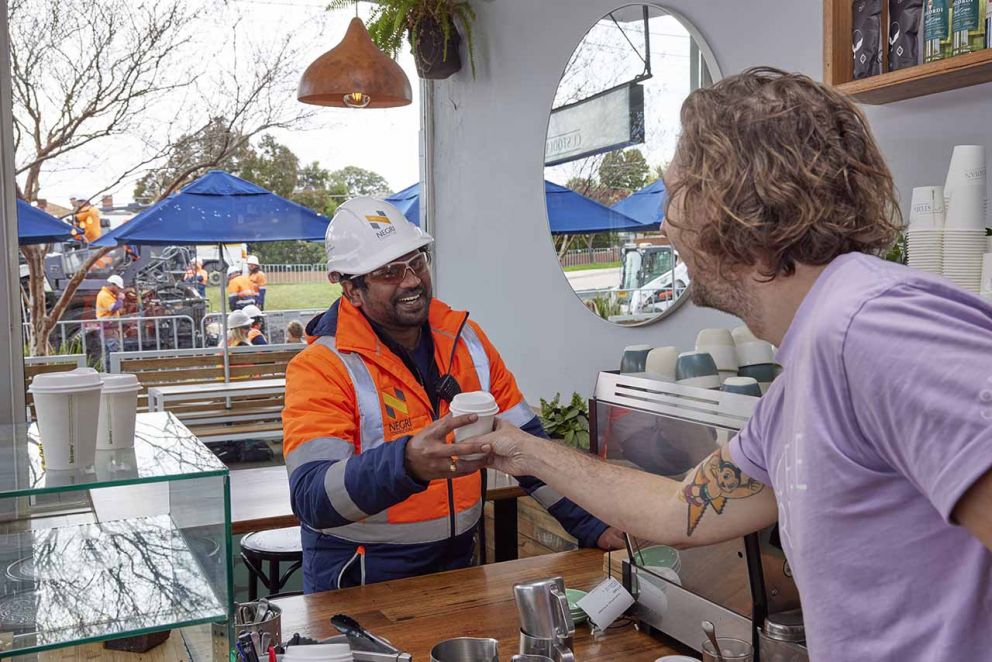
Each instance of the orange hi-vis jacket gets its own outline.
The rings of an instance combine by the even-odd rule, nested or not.
[[[99,211],[91,205],[75,213],[76,225],[73,231],[73,235],[78,239],[79,230],[82,230],[84,237],[89,244],[102,237],[101,218]]]
[[[366,317],[343,297],[326,313],[310,322],[307,329],[308,346],[288,364],[283,418],[285,460],[290,479],[293,509],[303,524],[305,592],[359,584],[356,555],[361,555],[362,581],[373,582],[464,566],[471,562],[474,535],[482,512],[481,474],[420,484],[405,469],[405,447],[409,438],[449,411],[443,399],[436,413],[426,391],[404,362],[381,341]],[[481,390],[491,392],[499,405],[501,418],[537,435],[544,431],[516,385],[515,379],[479,326],[470,320],[464,327],[450,370],[464,392]],[[593,546],[606,526],[534,478],[524,478],[520,483],[587,546]],[[448,371],[457,331],[467,316],[434,299],[431,304],[429,318],[435,361],[442,375]]]
[[[267,285],[267,277],[263,271],[260,270],[254,273],[250,272],[246,275],[253,285],[256,294]]]
[[[249,298],[254,299],[257,293],[254,285],[246,275],[240,275],[228,280],[227,293],[230,296],[235,296],[241,298]]]

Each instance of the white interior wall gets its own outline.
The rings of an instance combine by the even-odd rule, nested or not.
[[[477,79],[466,70],[436,85],[434,163],[435,206],[434,219],[438,256],[437,295],[454,306],[470,310],[498,347],[530,401],[559,392],[591,393],[598,370],[615,368],[625,345],[641,343],[690,347],[699,328],[706,326],[734,326],[737,322],[728,316],[686,305],[660,323],[636,329],[619,328],[595,317],[580,304],[558,267],[548,232],[543,193],[543,151],[548,114],[561,72],[586,30],[605,13],[627,3],[605,0],[475,0]],[[769,65],[822,77],[822,3],[816,0],[785,2],[778,0],[671,0],[664,4],[692,21],[712,47],[724,76],[758,65]],[[869,109],[868,114],[892,168],[907,207],[912,187],[942,182],[952,144],[982,142],[992,147],[992,84]]]

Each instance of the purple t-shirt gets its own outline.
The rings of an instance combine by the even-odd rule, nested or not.
[[[774,488],[778,506],[781,539],[801,595],[809,647],[813,661],[898,660],[945,661],[992,660],[992,553],[964,528],[950,523],[951,513],[962,494],[992,467],[992,306],[938,278],[865,255],[847,253],[827,266],[801,305],[781,345],[778,359],[785,369],[760,402],[752,419],[730,445],[731,455],[744,472]]]

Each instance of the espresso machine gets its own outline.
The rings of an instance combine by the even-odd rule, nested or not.
[[[780,543],[777,525],[744,537],[705,547],[681,550],[628,539],[627,557],[610,564],[621,576],[624,586],[636,599],[632,614],[641,626],[660,631],[699,651],[704,635],[700,625],[705,619],[715,624],[718,635],[752,642],[756,659],[765,662],[807,662],[798,592]],[[646,374],[601,373],[590,406],[591,451],[606,460],[681,481],[687,473],[720,447],[726,445],[742,427],[756,406],[758,397],[710,390],[660,381]],[[686,513],[688,518],[702,513]]]

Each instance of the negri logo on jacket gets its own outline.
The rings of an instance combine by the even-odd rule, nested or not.
[[[387,423],[387,427],[390,434],[398,434],[409,432],[413,426],[412,421],[409,416],[409,412],[404,392],[398,388],[394,388],[390,390],[385,390],[381,392],[382,401],[384,405],[387,416],[393,420]]]

